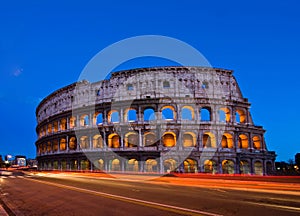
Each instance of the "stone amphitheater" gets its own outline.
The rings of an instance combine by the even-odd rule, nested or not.
[[[274,173],[274,163],[276,155],[274,151],[268,151],[264,136],[265,131],[263,127],[255,125],[250,113],[250,103],[243,96],[232,70],[202,67],[161,67],[143,68],[114,72],[106,79],[92,83],[85,80],[74,83],[57,90],[42,100],[36,110],[37,125],[36,130],[38,137],[36,144],[38,166],[40,170],[79,170],[113,172],[127,172],[162,173],[176,172],[185,173],[240,174],[268,175]]]

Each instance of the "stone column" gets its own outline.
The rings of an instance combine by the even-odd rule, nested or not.
[[[140,127],[139,130],[139,144],[138,149],[141,148],[145,147],[144,146],[142,136],[142,132]]]

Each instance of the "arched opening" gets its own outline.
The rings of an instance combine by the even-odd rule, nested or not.
[[[202,141],[204,149],[205,148],[216,148],[216,142],[215,135],[213,133],[209,132],[205,132],[203,135]]]
[[[103,140],[101,135],[97,134],[98,135],[93,136],[93,148],[103,148]]]
[[[219,121],[222,122],[230,122],[230,109],[226,107],[222,107],[224,108],[220,108],[219,111]]]
[[[217,166],[215,161],[211,160],[205,160],[204,163],[204,171],[205,173],[209,173],[213,174],[217,173]]]
[[[104,161],[103,159],[99,159],[99,160],[94,161],[94,165],[96,170],[101,170],[101,171],[105,170]]]
[[[244,134],[240,134],[239,136],[238,145],[239,148],[247,149],[249,146],[248,136]]]
[[[144,110],[144,121],[152,121],[156,119],[155,113],[154,109],[150,108],[148,108]]]
[[[177,162],[173,159],[168,159],[163,162],[164,167],[164,171],[169,173],[170,172],[174,171],[177,167]]]
[[[119,159],[115,159],[111,161],[111,171],[120,171],[121,170],[120,163]]]
[[[80,126],[84,126],[82,127],[87,126],[89,125],[89,116],[85,114],[81,116],[80,119]]]
[[[192,159],[186,159],[184,162],[184,172],[187,173],[196,173],[197,171],[197,161]]]
[[[239,123],[245,123],[246,119],[246,115],[244,110],[239,109],[237,110],[236,111],[236,122]]]
[[[102,125],[103,123],[103,114],[102,113],[98,113],[95,118],[95,124],[98,125]]]
[[[87,136],[82,136],[80,139],[80,147],[83,149],[87,149],[89,147],[88,138]]]
[[[125,147],[137,147],[138,145],[138,134],[134,132],[130,132],[126,134],[125,137]]]
[[[63,118],[62,120],[61,118],[60,125],[60,130],[64,131],[65,130],[67,129],[67,122],[65,118]]]
[[[134,172],[138,172],[139,170],[139,164],[137,160],[135,159],[130,159],[129,161],[128,159],[127,168],[126,170],[129,171]]]
[[[108,122],[111,123],[118,123],[119,121],[119,112],[115,110],[111,110],[108,114]]]
[[[60,138],[60,150],[62,151],[66,150],[66,139],[62,138],[61,140]]]
[[[170,88],[170,82],[168,81],[164,81],[163,84],[163,88]]]
[[[58,122],[56,120],[53,124],[53,128],[54,132],[58,132]]]
[[[71,170],[77,170],[78,168],[78,164],[77,160],[73,160],[75,159],[71,160],[70,165]]]
[[[148,172],[158,172],[158,164],[156,160],[152,159],[149,159],[145,161],[145,165],[146,165],[145,167],[145,171]]]
[[[134,109],[130,108],[126,110],[125,113],[124,118],[126,122],[136,122],[137,120],[137,111]]]
[[[232,174],[236,173],[234,171],[234,162],[231,160],[223,160],[222,163],[222,170],[223,174]]]
[[[254,164],[254,174],[257,175],[263,175],[263,167],[262,162],[258,161],[257,160]]]
[[[224,133],[222,137],[222,139],[221,144],[222,148],[233,148],[233,140],[232,135],[228,133]]]
[[[249,161],[240,161],[240,174],[251,174],[250,167],[249,163],[247,162]]]
[[[196,146],[196,137],[194,133],[184,133],[183,136],[183,147],[192,147]]]
[[[174,147],[176,144],[176,134],[172,132],[166,132],[163,136],[163,145],[166,147]]]
[[[69,149],[72,150],[76,150],[77,146],[77,141],[75,137],[71,137],[69,141]]]
[[[66,160],[62,160],[61,163],[61,170],[63,170],[63,171],[67,170],[67,164]]]
[[[211,109],[208,107],[203,107],[202,109],[201,107],[200,113],[200,117],[201,121],[211,121]]]
[[[165,120],[170,121],[175,120],[176,116],[175,118],[175,111],[174,107],[170,106],[166,106],[162,108],[162,119]]]
[[[89,160],[81,160],[80,163],[81,170],[89,170],[90,168],[90,164]]]
[[[52,132],[52,124],[48,124],[48,134],[51,134]]]
[[[53,140],[52,147],[53,152],[59,151],[58,150],[58,142],[55,138],[55,140]]]
[[[71,129],[75,127],[76,127],[76,117],[72,116],[73,117],[70,117],[69,121],[70,119],[69,126]]]
[[[151,132],[147,132],[149,133],[145,133],[144,138],[144,143],[145,147],[154,147],[156,146],[157,138],[155,134]]]
[[[47,142],[47,152],[50,153],[51,151],[52,145],[51,147],[51,142]]]
[[[182,109],[181,118],[183,120],[193,120],[194,118],[194,109],[192,107],[188,106],[184,106]]]
[[[253,148],[259,150],[261,149],[261,141],[259,136],[255,136],[252,138],[253,142]]]
[[[108,137],[108,147],[111,148],[120,148],[120,139],[119,135],[115,134],[110,134]]]

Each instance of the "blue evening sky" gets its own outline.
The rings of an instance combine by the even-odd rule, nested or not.
[[[275,150],[278,155],[277,161],[287,160],[300,151],[299,127],[300,119],[299,111],[300,101],[299,81],[300,55],[300,4],[298,0],[246,1],[209,1],[195,0],[179,1],[175,0],[127,1],[73,1],[35,0],[17,1],[12,0],[0,2],[0,103],[1,109],[0,138],[0,154],[23,154],[30,158],[35,158],[35,109],[41,99],[57,89],[76,81],[83,68],[92,57],[105,47],[120,40],[133,36],[151,34],[173,37],[188,43],[200,51],[214,67],[219,67],[233,70],[244,95],[252,103],[251,110],[255,125],[262,125],[267,131],[265,136],[269,150]],[[168,62],[151,60],[152,61],[133,61],[123,67],[140,67],[166,64]]]

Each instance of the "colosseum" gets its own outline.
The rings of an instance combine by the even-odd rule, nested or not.
[[[165,173],[171,172],[190,173],[246,174],[263,175],[271,174],[274,170],[274,163],[276,155],[274,151],[268,151],[264,137],[265,130],[260,126],[254,125],[250,112],[250,103],[243,96],[232,70],[201,67],[179,67],[159,67],[132,69],[111,73],[108,78],[94,83],[84,80],[69,85],[57,90],[41,101],[36,110],[37,125],[36,130],[38,137],[36,144],[38,165],[40,170],[81,170],[111,172],[126,172]]]

